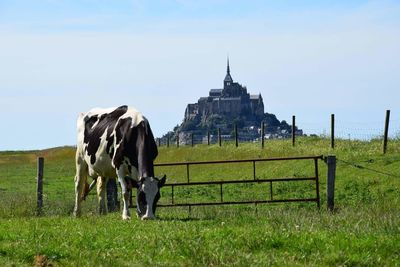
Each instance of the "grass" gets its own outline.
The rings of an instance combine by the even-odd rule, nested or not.
[[[329,140],[314,138],[299,138],[294,148],[288,140],[269,141],[263,151],[258,144],[240,144],[238,148],[231,144],[225,144],[221,147],[200,145],[195,147],[161,148],[156,162],[170,162],[215,160],[336,154],[338,159],[335,197],[337,209],[333,214],[325,210],[325,164],[320,164],[322,210],[317,210],[314,203],[204,207],[193,207],[189,213],[188,208],[160,208],[157,212],[159,219],[155,221],[141,221],[135,218],[128,222],[122,221],[120,212],[101,216],[96,215],[96,201],[94,195],[85,202],[83,218],[75,219],[70,216],[73,204],[74,149],[67,147],[39,151],[21,152],[0,152],[0,266],[32,266],[36,255],[45,255],[50,263],[59,266],[230,266],[400,266],[400,140],[390,140],[387,154],[383,155],[380,140],[374,140],[369,142],[338,140],[334,151],[329,148]],[[248,166],[222,166],[191,168],[191,179],[199,181],[251,177]],[[287,176],[295,177],[312,174],[313,169],[308,162],[279,163],[264,163],[257,167],[257,176],[264,178]],[[36,156],[45,156],[45,205],[44,216],[35,217],[35,194]],[[219,188],[200,187],[175,193],[178,201],[218,201]],[[228,199],[261,198],[266,189],[257,185],[248,185],[240,187],[229,185],[223,195]],[[312,194],[313,185],[288,183],[274,187],[277,196],[302,195]],[[156,168],[156,174],[166,173],[170,183],[186,180],[186,169],[170,168]],[[161,201],[169,202],[170,191],[164,189]],[[363,170],[347,163],[369,168]]]
[[[336,215],[309,209],[283,209],[274,207],[257,214],[237,210],[233,214],[215,209],[204,215],[188,217],[177,211],[171,214],[162,212],[160,220],[148,222],[133,220],[129,222],[121,222],[119,214],[112,214],[105,217],[88,216],[78,219],[67,217],[57,217],[31,218],[19,221],[18,232],[14,220],[6,220],[2,222],[1,230],[2,236],[0,253],[2,257],[0,262],[3,266],[11,262],[23,265],[29,265],[36,254],[47,255],[52,262],[60,265],[99,266],[162,265],[238,265],[242,266],[255,265],[276,265],[281,266],[310,265],[319,266],[328,265],[376,266],[385,265],[394,266],[399,263],[399,236],[395,229],[399,219],[379,210],[360,210],[354,214],[352,210],[345,209]],[[369,212],[377,212],[366,217]]]

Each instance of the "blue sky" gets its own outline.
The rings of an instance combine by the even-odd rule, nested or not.
[[[124,1],[96,0],[67,1],[61,0],[0,0],[0,117],[2,124],[0,150],[36,149],[75,144],[77,114],[93,107],[107,107],[125,104],[137,107],[149,120],[156,136],[160,136],[182,121],[186,104],[195,102],[212,88],[220,88],[226,71],[226,58],[229,53],[232,79],[246,86],[252,94],[262,94],[267,112],[276,114],[279,119],[290,121],[293,114],[299,126],[308,132],[323,133],[329,129],[330,113],[336,113],[338,135],[364,138],[381,133],[386,108],[391,110],[391,135],[400,133],[400,1],[294,1],[162,0],[156,1],[128,0]]]

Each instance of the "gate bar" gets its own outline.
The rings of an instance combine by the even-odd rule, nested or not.
[[[288,181],[316,181],[318,177],[299,177],[297,178],[275,178],[267,179],[247,180],[239,180],[213,181],[201,182],[177,183],[165,184],[164,187],[167,186],[180,186],[199,185],[203,185],[224,184],[248,183],[258,183],[267,182]]]
[[[243,204],[253,204],[272,203],[293,202],[315,202],[318,200],[315,198],[307,198],[303,199],[292,199],[272,200],[266,200],[246,201],[239,201],[219,202],[212,202],[192,203],[186,203],[166,204],[157,204],[157,207],[184,207],[189,206],[187,207],[198,206],[203,206],[222,205]]]
[[[318,201],[317,204],[318,208],[320,208],[320,200],[319,185],[318,168],[318,159],[314,159],[315,169],[315,176],[316,180],[315,178],[316,186],[316,192]]]
[[[237,163],[254,162],[275,161],[292,160],[313,159],[323,159],[322,155],[318,156],[310,156],[296,157],[278,158],[274,158],[254,159],[234,160],[216,161],[207,161],[187,162],[182,162],[162,163],[158,163],[154,164],[155,168],[157,165],[158,167],[167,166],[191,165],[214,164]]]

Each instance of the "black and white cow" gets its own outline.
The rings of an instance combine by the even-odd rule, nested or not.
[[[153,162],[158,153],[157,147],[149,124],[146,118],[134,108],[126,106],[121,106],[117,108],[101,109],[93,109],[86,113],[81,113],[77,122],[78,137],[76,154],[75,199],[74,215],[79,217],[81,210],[81,203],[84,196],[87,176],[97,179],[97,189],[99,200],[100,212],[105,212],[105,191],[107,177],[117,177],[120,184],[123,198],[123,206],[122,219],[130,219],[130,212],[128,208],[129,191],[127,181],[133,181],[133,186],[137,188],[137,212],[139,217],[143,219],[153,219],[155,215],[156,204],[160,197],[159,189],[164,185],[166,178],[159,179],[154,176],[154,167]],[[125,179],[127,176],[134,179]]]

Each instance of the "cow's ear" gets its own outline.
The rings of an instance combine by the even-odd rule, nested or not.
[[[164,185],[166,181],[166,175],[164,175],[160,180],[158,184],[158,186],[160,189],[163,185],[164,187]]]

